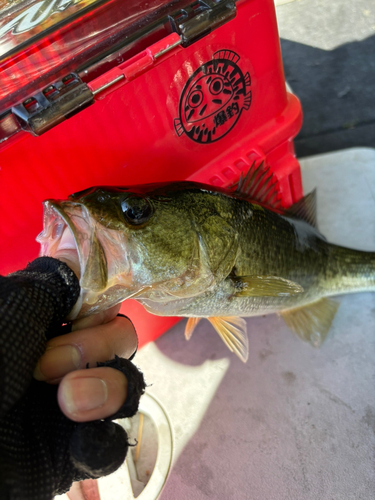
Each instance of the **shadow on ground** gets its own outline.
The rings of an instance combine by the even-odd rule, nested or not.
[[[375,35],[362,41],[345,44],[330,52],[287,40],[281,40],[284,66],[286,79],[301,101],[304,114],[304,123],[302,129],[295,142],[297,156],[302,157],[352,147],[375,147]]]

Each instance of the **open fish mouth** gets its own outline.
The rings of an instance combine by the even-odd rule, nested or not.
[[[113,306],[137,292],[132,285],[131,272],[127,249],[127,242],[125,237],[120,231],[110,231],[94,220],[85,206],[81,203],[66,201],[46,200],[44,204],[43,231],[38,235],[37,240],[41,245],[40,256],[48,256],[56,258],[71,256],[71,261],[79,261],[80,285],[81,289],[80,298],[67,318],[71,320],[99,312]]]
[[[36,239],[41,246],[40,251],[40,256],[48,256],[56,258],[65,257],[74,262],[79,262],[79,273],[81,287],[82,278],[85,274],[89,253],[89,243],[92,238],[92,231],[90,227],[90,218],[86,209],[82,204],[61,202],[53,200],[48,200],[43,203],[44,210],[43,217],[43,230]],[[82,306],[83,297],[81,292],[80,297],[70,315],[68,319],[74,319],[78,314]],[[78,269],[74,269],[77,273]]]
[[[88,259],[90,242],[92,239],[92,229],[90,225],[90,217],[87,210],[81,203],[61,202],[53,200],[48,200],[43,203],[44,208],[43,221],[43,231],[38,235],[37,240],[41,244],[40,256],[48,256],[55,257],[61,254],[67,254],[72,253],[72,256],[76,261],[78,256],[80,276],[84,275]]]

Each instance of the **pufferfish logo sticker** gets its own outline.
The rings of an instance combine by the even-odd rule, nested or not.
[[[222,138],[235,126],[244,110],[248,110],[251,103],[250,76],[248,72],[244,75],[237,64],[240,58],[235,52],[228,50],[214,52],[212,60],[200,66],[192,75],[186,83],[181,93],[179,105],[179,117],[174,120],[175,131],[179,137],[184,133],[191,139],[202,144],[209,144]]]

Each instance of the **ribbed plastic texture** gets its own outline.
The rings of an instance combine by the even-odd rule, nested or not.
[[[288,206],[301,197],[302,189],[299,165],[294,155],[292,140],[300,129],[302,120],[301,107],[296,97],[286,92],[276,20],[273,0],[248,0],[237,3],[237,17],[186,48],[178,47],[154,60],[147,70],[132,80],[125,79],[110,92],[96,95],[94,104],[39,137],[20,132],[0,145],[0,180],[1,246],[0,271],[5,274],[23,266],[37,256],[39,250],[35,238],[42,228],[42,201],[47,198],[65,198],[71,193],[96,185],[129,185],[138,183],[188,179],[220,186],[233,184],[254,161],[258,164],[263,161],[278,178],[283,206]],[[177,320],[147,315],[139,305],[126,302],[122,309],[134,322],[142,344],[157,337]],[[95,80],[88,84],[95,88]],[[196,112],[189,117],[192,108]]]

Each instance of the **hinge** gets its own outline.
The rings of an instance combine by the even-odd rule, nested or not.
[[[69,74],[61,80],[49,86],[42,91],[27,99],[23,103],[13,107],[12,111],[17,117],[23,129],[33,133],[38,136],[49,130],[56,125],[69,118],[88,106],[94,103],[93,94],[86,84],[75,74]]]
[[[182,40],[182,46],[186,47],[203,37],[215,29],[236,17],[236,6],[234,0],[198,0],[189,6],[181,10],[174,15],[169,17],[173,31],[179,34]]]

